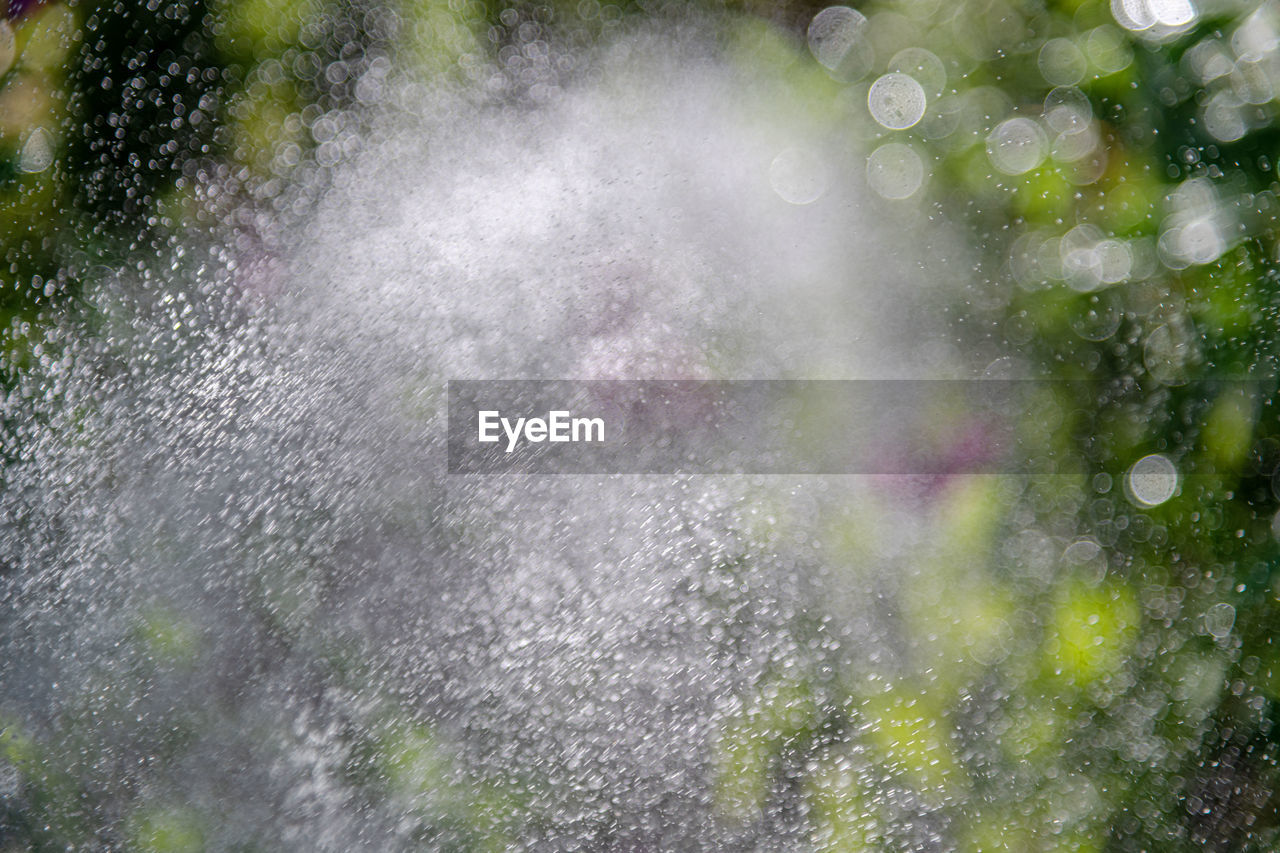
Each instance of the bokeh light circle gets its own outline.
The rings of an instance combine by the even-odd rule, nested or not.
[[[888,143],[878,148],[867,158],[867,182],[875,192],[886,199],[899,200],[912,196],[922,185],[925,171],[921,158],[911,146],[903,143]]]
[[[1001,172],[1011,175],[1019,175],[1038,167],[1043,161],[1046,155],[1048,144],[1046,135],[1038,123],[1028,118],[1010,118],[998,125],[987,138],[987,150],[990,161]]]
[[[1151,454],[1140,459],[1132,465],[1126,475],[1125,482],[1127,493],[1136,504],[1145,507],[1152,507],[1162,504],[1171,498],[1177,490],[1178,482],[1178,472],[1176,466],[1167,457],[1160,454]]]
[[[927,100],[924,90],[912,76],[898,72],[891,72],[880,77],[871,86],[868,95],[868,107],[873,118],[882,126],[891,130],[902,130],[914,126],[924,115]]]

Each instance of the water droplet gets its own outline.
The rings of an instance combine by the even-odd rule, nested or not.
[[[1186,366],[1192,358],[1193,352],[1188,333],[1182,322],[1175,322],[1157,327],[1148,337],[1145,343],[1143,353],[1144,365],[1153,378],[1165,385],[1174,386],[1186,384]]]
[[[1114,17],[1118,24],[1131,31],[1138,32],[1151,28],[1154,24],[1155,20],[1145,0],[1111,0],[1111,9]]]
[[[1196,11],[1190,0],[1146,0],[1146,4],[1155,20],[1155,22],[1166,27],[1183,27],[1192,23],[1196,17]]]
[[[947,79],[945,67],[940,59],[930,51],[917,47],[910,47],[902,50],[893,56],[887,67],[887,71],[903,73],[911,77],[918,82],[928,95],[939,98],[944,92]]]
[[[1224,142],[1233,142],[1242,138],[1248,130],[1240,101],[1232,92],[1221,91],[1216,93],[1205,107],[1203,117],[1205,128],[1218,140]]]
[[[955,132],[959,126],[965,110],[964,101],[955,95],[942,97],[930,104],[923,119],[916,127],[914,132],[925,139],[943,139]]]
[[[1205,614],[1204,621],[1205,629],[1209,634],[1218,639],[1223,639],[1229,635],[1234,625],[1236,615],[1235,608],[1230,604],[1222,602],[1212,605]]]
[[[1107,340],[1113,336],[1119,328],[1122,318],[1122,312],[1113,300],[1103,298],[1099,295],[1092,297],[1092,301],[1083,311],[1073,314],[1070,321],[1073,331],[1083,339],[1096,342]]]
[[[1202,86],[1231,73],[1235,66],[1233,59],[1224,45],[1216,39],[1207,39],[1196,44],[1184,54],[1183,63]]]
[[[1165,456],[1158,454],[1151,454],[1136,461],[1126,475],[1125,484],[1128,495],[1136,504],[1146,507],[1152,507],[1163,503],[1173,497],[1178,485],[1178,473],[1174,464]]]
[[[20,171],[28,173],[37,173],[45,171],[52,165],[54,158],[54,140],[49,131],[43,128],[37,127],[31,131],[21,150],[18,166]]]
[[[987,150],[990,161],[1000,171],[1010,175],[1022,174],[1035,168],[1044,160],[1047,147],[1047,138],[1039,124],[1029,118],[1013,118],[1002,122],[987,138]]]
[[[860,78],[870,70],[874,54],[870,43],[866,37],[868,21],[862,13],[845,6],[832,6],[821,11],[812,19],[807,32],[808,46],[817,61],[839,80],[851,82]]]
[[[894,72],[883,75],[871,85],[868,95],[868,107],[873,118],[884,127],[891,130],[900,130],[912,127],[922,118],[926,105],[926,97],[922,87],[915,79],[906,74]]]
[[[1055,86],[1073,86],[1082,80],[1087,70],[1087,64],[1084,54],[1074,42],[1065,38],[1057,38],[1047,41],[1041,48],[1038,58],[1039,69],[1046,81]]]
[[[1093,115],[1092,106],[1087,96],[1079,89],[1072,86],[1059,86],[1051,91],[1045,98],[1043,115],[1046,123],[1052,130],[1064,133],[1082,130],[1090,126]]]
[[[775,157],[769,168],[769,177],[772,188],[784,201],[796,205],[807,205],[817,200],[824,194],[827,184],[826,168],[820,159],[806,149],[788,148]]]
[[[1113,16],[1122,27],[1134,32],[1141,32],[1157,27],[1167,30],[1184,28],[1193,23],[1198,15],[1190,0],[1112,0],[1111,5]]]
[[[0,20],[0,74],[6,73],[12,65],[16,55],[16,44],[14,32],[7,21]]]
[[[1063,556],[1066,561],[1073,564],[1081,564],[1092,560],[1101,553],[1101,547],[1096,541],[1088,537],[1081,537],[1072,542],[1065,550]]]
[[[1097,251],[1097,247],[1103,236],[1101,231],[1095,226],[1085,224],[1074,227],[1062,237],[1059,244],[1062,276],[1073,289],[1086,292],[1096,289],[1102,281],[1101,260]]]
[[[921,186],[924,176],[924,167],[920,157],[910,145],[899,143],[889,143],[877,148],[867,159],[867,180],[872,189],[886,199],[905,199],[914,194]]]
[[[1074,163],[1087,157],[1097,149],[1100,140],[1097,131],[1090,127],[1079,130],[1061,132],[1055,139],[1052,146],[1052,153],[1055,159],[1064,163]]]
[[[1121,240],[1107,239],[1099,242],[1095,248],[1099,261],[1101,281],[1112,285],[1128,278],[1132,267],[1132,252],[1127,243]]]
[[[1133,52],[1119,31],[1107,24],[1096,28],[1090,32],[1085,42],[1085,51],[1090,62],[1105,74],[1111,74],[1126,68],[1133,61]]]
[[[1197,217],[1174,223],[1162,233],[1158,246],[1162,261],[1171,268],[1181,269],[1193,264],[1205,264],[1216,260],[1226,249],[1223,237],[1214,221],[1208,217]]]

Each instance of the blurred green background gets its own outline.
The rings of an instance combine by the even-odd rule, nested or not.
[[[1012,491],[993,478],[960,478],[937,488],[932,542],[916,546],[898,605],[910,629],[900,666],[822,673],[771,673],[725,727],[716,752],[716,809],[726,824],[768,821],[782,803],[798,804],[803,830],[793,849],[1035,851],[1276,850],[1280,845],[1276,723],[1280,708],[1280,523],[1280,423],[1275,416],[1280,307],[1275,159],[1280,156],[1280,7],[1273,3],[1098,0],[888,0],[828,9],[811,3],[702,3],[695,10],[719,22],[742,62],[773,64],[815,106],[839,100],[866,111],[869,186],[894,203],[921,204],[957,226],[982,252],[949,306],[965,349],[1040,378],[1091,379],[1095,384],[1044,385],[1021,431],[1084,475],[1046,475]],[[360,104],[371,69],[405,67],[453,78],[535,40],[590,47],[642,19],[689,14],[681,5],[662,3],[288,0],[10,3],[0,34],[0,313],[9,383],[30,363],[39,328],[73,304],[87,277],[104,276],[193,230],[237,228],[228,212],[283,197],[294,174],[332,157],[319,116]],[[127,820],[102,836],[68,745],[34,739],[14,723],[0,732],[0,753],[19,779],[0,803],[0,849],[202,850],[211,816],[137,795]],[[431,807],[454,823],[458,849],[503,850],[514,816],[531,810],[488,782],[461,783],[445,771],[449,751],[429,728],[389,710],[349,771],[353,783],[390,797],[436,790]],[[828,547],[853,567],[869,562],[892,508],[863,501],[830,510]],[[164,666],[180,666],[192,640],[180,617],[157,610],[135,638]],[[943,815],[935,838],[902,837],[906,813]],[[1254,383],[1206,385],[1199,379],[1255,379]]]

